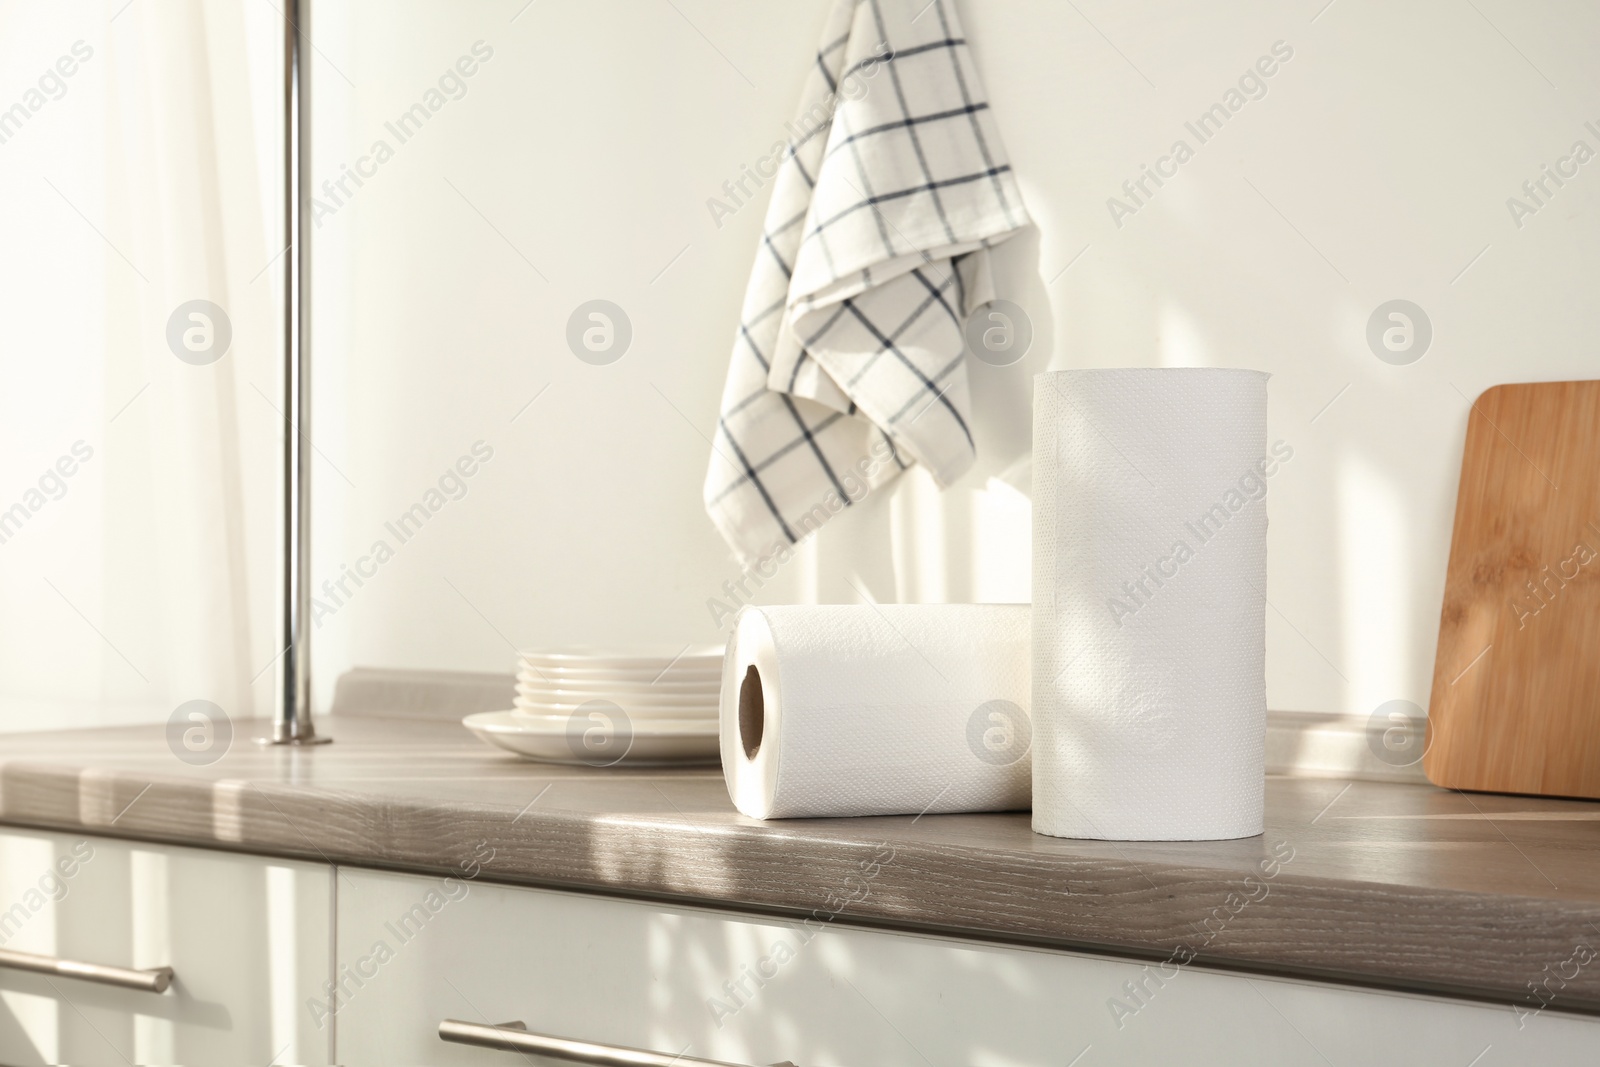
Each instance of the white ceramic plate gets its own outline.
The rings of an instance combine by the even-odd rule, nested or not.
[[[716,643],[690,644],[686,645],[674,642],[649,642],[636,644],[604,646],[584,644],[552,645],[519,650],[519,654],[533,656],[591,657],[605,658],[671,658],[679,656],[721,656],[725,649],[725,645]]]
[[[630,727],[636,733],[642,730],[655,734],[700,734],[716,729],[717,720],[715,716],[687,716],[640,719],[630,716]],[[557,730],[565,732],[572,721],[571,714],[535,711],[518,708],[511,711],[518,723],[533,729],[545,731]],[[581,729],[588,724],[581,719],[578,724]]]
[[[719,709],[714,703],[698,707],[646,708],[615,704],[632,723],[653,723],[663,720],[684,720],[713,721],[718,717]],[[521,714],[559,717],[566,720],[576,714],[607,713],[606,705],[587,702],[576,705],[556,705],[527,700],[518,696],[514,702],[514,711]]]
[[[638,684],[713,684],[720,680],[722,672],[720,665],[714,669],[688,669],[678,666],[667,668],[663,666],[634,670],[608,669],[588,671],[573,670],[524,663],[518,666],[518,675],[526,679],[552,682],[563,680],[590,682],[619,681]]]
[[[618,653],[567,651],[536,652],[528,651],[520,653],[519,662],[538,666],[590,670],[663,670],[669,667],[688,669],[699,668],[705,669],[720,668],[724,650],[699,648],[686,651],[673,650],[657,655],[646,653]]]
[[[716,695],[720,690],[720,676],[708,675],[705,679],[691,680],[669,677],[653,682],[649,679],[581,678],[555,673],[542,676],[523,670],[516,675],[519,686],[532,690],[557,690],[588,693],[597,691],[673,695]]]
[[[633,715],[628,717],[630,728],[636,732],[643,731],[656,732],[659,725],[667,725],[671,729],[687,728],[691,723],[696,730],[714,729],[719,719],[713,715],[677,715],[667,716]],[[536,728],[547,729],[573,722],[574,716],[569,713],[552,712],[544,709],[532,708],[515,708],[510,712],[517,717],[517,721]],[[586,729],[589,721],[586,717],[577,722],[575,729]],[[609,718],[595,721],[601,723],[610,722]]]
[[[522,722],[513,711],[479,713],[467,716],[462,721],[467,728],[485,742],[537,761],[578,766],[637,766],[699,764],[715,764],[719,757],[719,736],[714,723],[702,730],[677,729],[660,731],[635,724],[625,748],[619,745],[620,754],[606,753],[585,754],[581,743],[570,741],[565,718],[559,726],[539,727]]]
[[[604,700],[614,702],[626,710],[633,707],[648,708],[699,708],[720,703],[717,691],[705,691],[685,693],[672,693],[660,691],[627,691],[598,688],[587,690],[555,689],[518,683],[516,690],[517,697],[529,703],[542,703],[563,706],[576,706],[592,700]]]

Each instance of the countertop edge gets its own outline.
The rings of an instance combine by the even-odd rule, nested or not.
[[[1205,967],[1538,1008],[1528,983],[1570,954],[1576,941],[1600,941],[1600,909],[1563,899],[1436,889],[1295,874],[1291,861],[1247,887],[1238,871],[1182,863],[1113,861],[898,840],[887,858],[859,835],[800,839],[807,854],[796,859],[794,837],[758,826],[696,824],[689,816],[656,815],[609,821],[581,811],[529,807],[509,821],[522,824],[476,875],[491,883],[593,893],[813,921],[1158,962],[1182,958]],[[0,770],[0,824],[463,878],[483,837],[509,818],[506,808],[460,802],[385,802],[377,812],[372,796],[323,786],[150,776],[9,760]],[[1600,968],[1580,971],[1543,1010],[1600,1016]],[[927,901],[953,878],[952,850],[961,852],[961,900],[934,917]],[[1180,895],[1216,905],[1179,920],[1168,903]],[[675,831],[647,853],[639,849],[639,825]],[[1352,928],[1380,936],[1351,937]]]

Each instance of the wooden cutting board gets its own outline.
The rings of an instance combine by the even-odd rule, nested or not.
[[[1477,399],[1469,416],[1430,702],[1424,770],[1435,785],[1479,791],[1600,798],[1600,381],[1499,385]]]

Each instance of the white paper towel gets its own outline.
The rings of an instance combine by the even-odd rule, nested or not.
[[[1065,370],[1035,378],[1033,611],[1034,830],[1052,836],[1122,840],[1201,840],[1246,837],[1263,832],[1265,685],[1266,475],[1275,459],[1266,450],[1266,373],[1244,370],[1196,369]]]
[[[1027,809],[1030,801],[1029,608],[1025,605],[839,605],[742,608],[724,662],[720,723],[723,768],[730,794],[739,811],[756,818],[880,815]]]

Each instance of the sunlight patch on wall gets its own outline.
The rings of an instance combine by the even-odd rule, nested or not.
[[[1361,457],[1348,455],[1340,465],[1337,482],[1342,584],[1343,669],[1348,677],[1346,704],[1358,712],[1395,698],[1415,699],[1419,694],[1407,692],[1410,604],[1412,562],[1406,553],[1409,534],[1400,486]]]
[[[1212,365],[1199,325],[1191,315],[1173,301],[1168,300],[1161,303],[1158,321],[1158,341],[1161,365],[1167,367],[1200,367]]]
[[[980,603],[1031,603],[1031,552],[1032,512],[1030,499],[1010,484],[991,477],[983,489],[970,495],[973,555],[970,560],[973,601]]]
[[[946,538],[947,534],[942,495],[929,472],[917,465],[900,476],[900,483],[890,502],[891,535],[893,547],[897,603],[944,603],[948,599]]]

